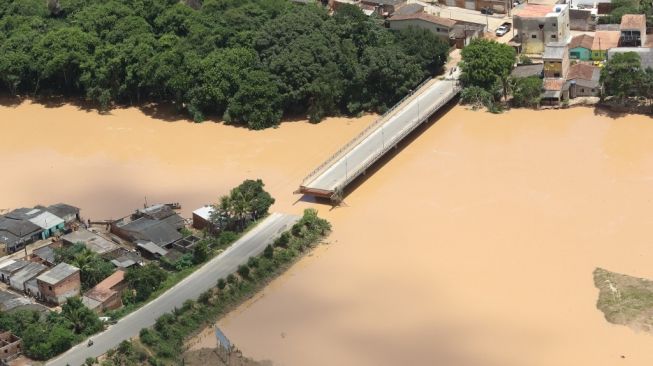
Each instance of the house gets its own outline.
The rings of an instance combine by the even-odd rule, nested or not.
[[[207,205],[193,211],[192,216],[192,227],[198,230],[206,230],[210,232],[216,229],[211,219],[211,215],[213,214],[214,210],[213,206]]]
[[[507,13],[512,7],[512,2],[505,0],[438,0],[438,2],[444,5],[479,11],[485,8],[489,8],[498,13]]]
[[[525,65],[519,65],[514,68],[511,72],[511,77],[523,78],[532,76],[543,77],[543,66],[542,62],[537,64]]]
[[[29,264],[29,261],[19,260],[10,260],[3,262],[0,266],[0,278],[3,282],[8,283],[13,275]]]
[[[594,41],[594,37],[590,35],[585,34],[581,34],[572,38],[568,46],[569,52],[569,58],[575,60],[585,61],[589,61],[591,57],[593,41]]]
[[[41,228],[27,220],[17,219],[12,219],[5,216],[0,216],[0,244],[2,244],[2,249],[3,254],[13,253],[23,248],[24,246],[40,239],[41,233]]]
[[[569,9],[570,27],[571,30],[584,31],[590,31],[594,30],[595,26],[595,18],[590,10],[580,9]]]
[[[113,251],[119,248],[119,246],[107,239],[97,234],[86,229],[79,229],[63,236],[62,240],[65,245],[73,245],[79,243],[83,244],[91,251],[100,255]]]
[[[81,220],[80,215],[80,209],[74,206],[63,203],[58,203],[47,207],[41,206],[37,206],[35,207],[49,212],[56,216],[60,217],[64,220],[65,224],[69,224]]]
[[[32,279],[37,277],[42,273],[48,270],[48,267],[42,264],[38,263],[28,262],[28,264],[18,271],[11,276],[9,280],[9,286],[16,290],[23,292],[27,292],[26,283]]]
[[[388,19],[389,28],[397,30],[404,29],[410,27],[416,27],[426,29],[448,41],[450,37],[450,33],[457,21],[425,13],[415,13],[417,14],[403,15],[395,15]]]
[[[396,9],[402,5],[407,1],[405,0],[361,0],[361,5],[366,6],[364,5],[370,6],[376,8],[376,12],[379,16],[386,17],[393,15]]]
[[[513,18],[513,24],[516,30],[516,39],[520,44],[522,52],[529,54],[538,54],[543,52],[546,44],[559,42],[563,43],[567,43],[571,40],[569,11],[568,6],[564,4],[557,4],[554,6],[530,4],[526,4],[520,9],[515,12]]]
[[[30,261],[43,264],[49,267],[54,266],[55,262],[55,252],[52,247],[48,245],[34,250],[33,251],[30,258]]]
[[[125,271],[121,270],[118,270],[99,283],[92,289],[86,292],[82,298],[82,302],[90,309],[98,313],[119,308],[122,306],[122,291],[126,288],[125,275]]]
[[[587,64],[578,63],[580,64],[571,65],[567,77],[567,81],[569,85],[569,97],[572,98],[588,96],[598,96],[601,90],[599,81],[600,77],[600,68]]]
[[[626,14],[622,16],[620,27],[620,36],[619,45],[622,47],[638,47],[646,44],[646,15],[642,14]]]
[[[595,10],[599,15],[609,14],[612,10],[612,3],[611,5],[612,0],[573,0],[573,4],[579,9]]]
[[[393,15],[409,15],[423,12],[424,10],[424,6],[420,4],[416,3],[412,3],[408,4],[404,4],[402,5],[397,9],[396,9]]]
[[[653,48],[645,47],[620,47],[618,48],[613,48],[608,51],[607,59],[610,60],[615,54],[620,53],[633,52],[638,54],[640,58],[640,62],[642,69],[653,68]],[[1,274],[1,268],[0,271]]]
[[[543,55],[544,69],[544,78],[565,78],[569,67],[569,54],[567,50],[566,44],[560,43],[551,43],[546,46]]]
[[[562,101],[568,99],[568,86],[564,78],[545,78],[543,84],[543,92],[541,100],[542,104],[557,105]]]
[[[594,37],[592,48],[592,52],[591,59],[595,61],[603,61],[607,58],[607,54],[608,50],[618,47],[619,43],[620,35],[620,31],[596,31]]]
[[[0,359],[4,365],[11,360],[17,357],[21,354],[22,350],[22,340],[18,337],[9,331],[0,331]]]
[[[21,208],[12,211],[4,216],[17,220],[26,220],[41,228],[40,239],[46,239],[64,230],[65,224],[63,219],[47,211],[37,208]]]
[[[162,247],[150,241],[140,240],[136,242],[137,249],[146,257],[153,259],[157,259],[165,256],[169,252]]]
[[[60,263],[56,266],[36,278],[39,291],[39,298],[49,303],[60,305],[64,303],[67,298],[80,295],[81,284],[80,275],[80,269],[66,263]]]
[[[113,265],[119,268],[128,268],[135,265],[142,265],[143,261],[141,256],[137,250],[132,251],[122,248],[120,248],[116,250],[105,254],[102,257],[107,260],[110,260]]]
[[[169,205],[155,205],[143,209],[137,210],[134,214],[115,221],[111,224],[111,232],[120,237],[133,243],[140,241],[150,241],[161,247],[165,247],[182,238],[182,236],[179,232],[185,225],[183,218],[176,214]]]
[[[455,44],[456,48],[461,49],[465,47],[470,44],[473,39],[480,38],[486,30],[486,25],[477,23],[462,21],[456,21],[450,33],[450,40]]]

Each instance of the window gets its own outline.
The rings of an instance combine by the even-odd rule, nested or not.
[[[595,89],[591,89],[591,92],[594,93],[595,91]]]
[[[440,28],[437,28],[436,26],[436,31],[439,32],[440,32]]]
[[[560,73],[554,73],[554,77],[560,77]]]
[[[537,39],[537,35],[533,34],[532,36],[531,34],[531,38],[535,39],[536,37]]]
[[[555,23],[553,23],[552,26],[555,27],[558,25]]]
[[[582,87],[581,92],[582,93],[584,93],[584,89]]]
[[[49,290],[53,291],[52,290],[52,286],[48,286]]]
[[[551,37],[552,39],[556,39],[558,37],[554,34],[552,34]]]

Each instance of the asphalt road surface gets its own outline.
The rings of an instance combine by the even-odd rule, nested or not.
[[[455,82],[460,74],[459,70],[451,75],[446,75],[446,79],[435,81],[423,87],[405,104],[389,114],[381,124],[360,141],[356,142],[348,152],[333,162],[304,185],[308,188],[327,191],[334,191],[345,184],[361,169],[373,161],[390,146],[396,144],[403,136],[406,131],[411,129],[432,113],[434,108],[443,100],[449,98],[454,91]]]
[[[137,336],[142,328],[153,326],[157,318],[165,313],[171,312],[175,307],[180,308],[187,299],[198,299],[200,294],[211,288],[216,286],[218,279],[236,271],[238,266],[247,262],[249,257],[258,255],[269,244],[284,231],[289,229],[300,217],[275,213],[267,218],[218,256],[213,259],[157,298],[119,321],[103,332],[92,337],[94,344],[89,347],[86,342],[79,344],[57,358],[50,361],[45,365],[52,366],[81,366],[88,357],[98,357],[110,349],[115,347],[122,341]]]

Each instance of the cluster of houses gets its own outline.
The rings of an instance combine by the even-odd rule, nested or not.
[[[646,17],[642,14],[625,14],[620,25],[595,26],[596,31],[583,33],[572,37],[571,29],[582,29],[583,23],[574,24],[570,19],[571,10],[567,4],[557,4],[553,6],[527,4],[514,14],[515,37],[510,44],[519,52],[536,57],[541,56],[542,63],[518,66],[513,71],[513,76],[523,77],[536,75],[544,78],[542,100],[543,104],[555,105],[570,98],[585,96],[597,96],[602,92],[599,80],[603,63],[611,58],[615,53],[634,52],[639,53],[643,68],[653,67],[653,55],[650,41],[646,36]]]
[[[332,10],[336,10],[345,4],[358,6],[366,15],[376,15],[386,19],[386,26],[392,29],[401,29],[412,27],[427,29],[439,36],[458,48],[462,48],[470,43],[472,39],[483,36],[487,29],[487,25],[478,23],[443,18],[426,12],[424,5],[417,2],[408,3],[404,0],[333,0],[328,3]],[[474,5],[472,9],[488,6],[503,10],[497,12],[502,12],[510,1],[504,0],[470,0]],[[460,0],[461,4],[470,3],[469,0]],[[496,6],[491,4],[501,4]]]
[[[0,240],[6,253],[13,253],[34,242],[50,238],[52,243],[33,250],[30,255],[19,259],[6,259],[0,263],[0,280],[16,292],[28,295],[43,303],[60,306],[68,297],[80,296],[88,307],[99,312],[120,307],[122,303],[120,294],[124,288],[124,276],[127,268],[143,264],[145,258],[153,260],[164,258],[173,261],[192,250],[200,239],[193,235],[183,235],[182,230],[186,228],[186,222],[175,210],[177,204],[159,204],[135,210],[132,214],[119,219],[106,222],[102,231],[81,221],[79,209],[68,204],[58,204],[47,207],[20,208],[0,216]],[[69,246],[81,243],[92,252],[113,264],[117,269],[112,275],[84,294],[80,293],[80,269],[66,263],[55,263],[55,249],[62,246]],[[205,206],[193,212],[193,227],[199,230],[216,231],[211,219],[212,206]],[[6,309],[34,305],[32,301],[5,291],[0,291],[0,309],[4,299],[8,301]]]

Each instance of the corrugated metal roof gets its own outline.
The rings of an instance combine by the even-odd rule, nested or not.
[[[209,205],[202,207],[193,211],[193,215],[194,214],[208,221],[210,220],[210,217],[214,210],[214,207],[210,205]]]
[[[64,223],[63,219],[47,211],[43,211],[37,210],[41,212],[34,217],[30,218],[29,221],[43,229],[50,229],[55,227]]]
[[[50,270],[44,273],[37,277],[38,280],[51,285],[55,285],[72,275],[80,270],[76,267],[62,262],[57,265]]]

